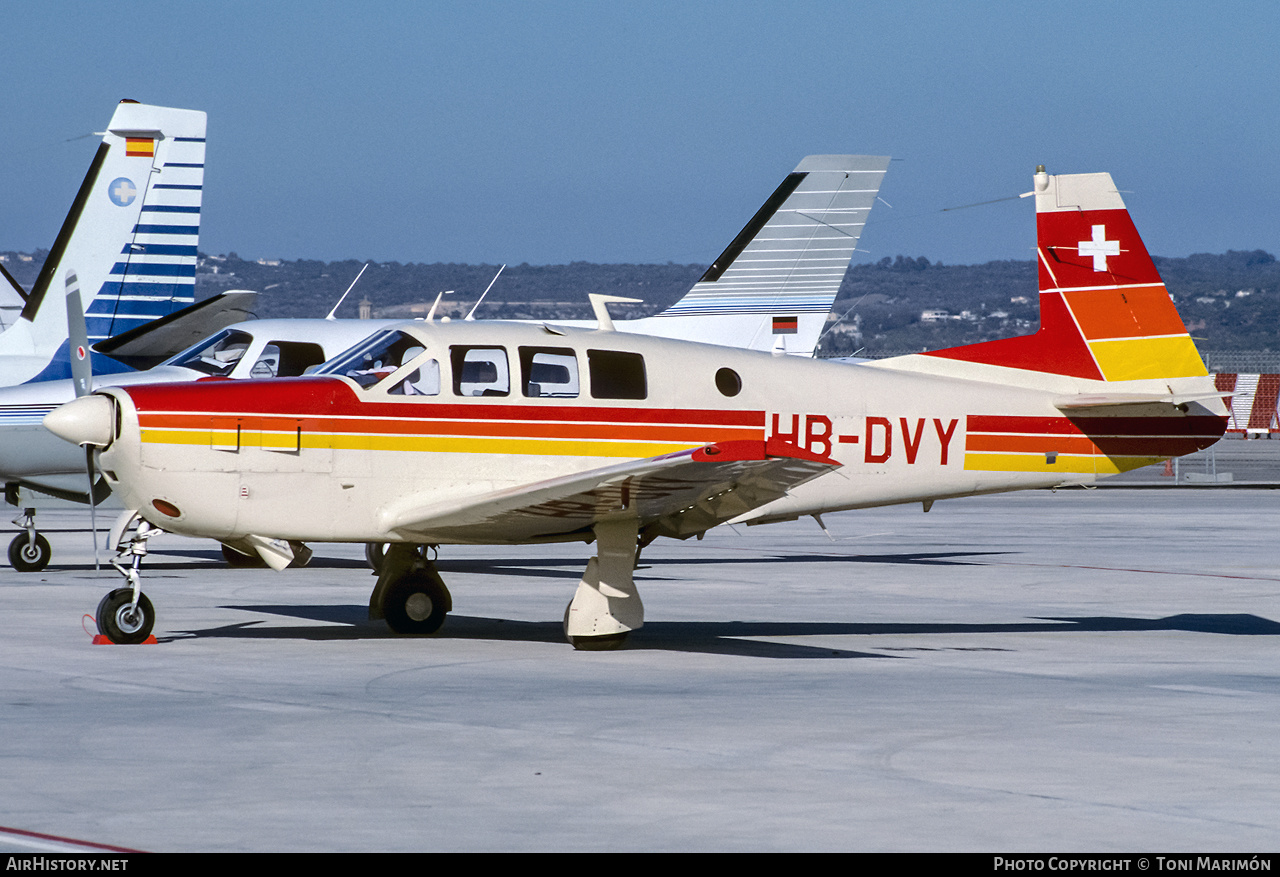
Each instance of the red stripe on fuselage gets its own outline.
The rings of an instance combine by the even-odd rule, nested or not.
[[[478,397],[470,403],[436,401],[444,397],[415,397],[413,402],[388,402],[361,398],[345,381],[337,378],[284,378],[258,381],[216,381],[125,387],[141,415],[180,414],[382,419],[387,420],[433,420],[655,424],[748,427],[763,429],[766,420],[764,411],[703,409],[647,408],[641,402],[631,407],[586,405],[582,399],[550,400],[534,404],[492,403],[492,397]]]
[[[1063,453],[1100,453],[1110,457],[1136,456],[1147,457],[1168,457],[1185,455],[1212,445],[1225,432],[1225,418],[1210,416],[1170,417],[1088,417],[1076,418],[1000,415],[970,415],[966,425],[966,451],[1022,453],[1054,450]]]

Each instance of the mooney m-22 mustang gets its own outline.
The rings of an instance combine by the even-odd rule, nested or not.
[[[804,158],[682,299],[652,317],[615,321],[620,331],[812,357],[890,160],[886,156],[818,155]],[[203,376],[250,378],[298,376],[394,321],[296,319],[245,322],[230,326],[147,371],[108,375],[95,381],[100,385],[126,385],[193,380]],[[42,428],[43,416],[76,396],[71,379],[0,389],[0,476],[11,504],[16,505],[19,487],[88,502],[88,482],[83,455]],[[44,569],[52,555],[49,543],[35,528],[35,509],[23,501],[24,516],[14,522],[23,527],[8,549],[11,566],[24,572]],[[94,348],[130,365],[151,366],[132,353],[141,333],[152,339],[158,331],[151,324],[97,344]],[[194,281],[195,238],[191,240],[187,296],[189,300]],[[227,558],[237,563],[244,555],[224,548]],[[97,481],[97,496],[105,496],[105,483]]]
[[[97,610],[99,629],[115,642],[138,642],[150,633],[155,613],[138,586],[138,561],[155,529],[222,540],[282,568],[298,540],[392,543],[370,599],[370,613],[402,633],[430,633],[440,626],[453,601],[423,546],[457,543],[511,544],[579,540],[597,545],[565,615],[566,636],[578,648],[614,647],[644,621],[632,573],[639,549],[661,535],[687,539],[724,522],[759,524],[842,510],[1011,490],[1079,484],[1207,447],[1224,433],[1225,408],[1108,174],[1053,176],[1035,173],[1041,324],[1036,334],[857,365],[833,363],[620,333],[497,323],[407,324],[385,330],[307,378],[115,388],[79,399],[48,416],[46,426],[72,443],[98,448],[98,466],[140,521],[132,539],[121,521],[112,536],[129,585],[108,593]]]

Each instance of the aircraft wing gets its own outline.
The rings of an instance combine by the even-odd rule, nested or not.
[[[657,457],[638,460],[431,506],[390,507],[382,513],[385,530],[407,540],[503,543],[558,539],[576,533],[587,535],[595,522],[616,517],[637,517],[643,532],[685,539],[785,495],[792,488],[839,467],[840,463],[776,439],[728,441]]]
[[[255,317],[250,310],[257,296],[257,292],[242,290],[225,292],[96,343],[94,350],[142,371],[152,367],[231,325]]]

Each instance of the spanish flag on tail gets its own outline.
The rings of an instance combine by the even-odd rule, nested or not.
[[[155,142],[153,138],[126,137],[126,155],[130,157],[154,157],[155,153]]]

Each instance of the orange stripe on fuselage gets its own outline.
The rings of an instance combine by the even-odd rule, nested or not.
[[[324,418],[300,416],[294,419],[308,432],[335,434],[367,434],[372,435],[510,437],[567,439],[625,439],[631,441],[678,442],[703,443],[711,433],[716,441],[763,438],[763,428],[728,427],[712,424],[645,424],[484,421],[413,418]],[[156,413],[139,414],[139,425],[145,429],[194,430],[209,429],[212,422],[222,429],[233,429],[237,421],[249,429],[273,429],[264,421],[281,419],[279,415],[268,417],[251,414],[203,413]]]
[[[358,395],[345,381],[333,378],[303,378],[248,382],[202,381],[192,385],[154,385],[127,388],[138,410],[139,427],[148,432],[146,441],[165,443],[164,432],[174,433],[172,443],[190,443],[195,432],[277,430],[284,421],[298,426],[306,437],[331,436],[337,445],[347,444],[341,436],[366,436],[408,440],[393,443],[408,448],[415,439],[465,438],[469,439],[516,440],[521,446],[552,448],[586,442],[663,446],[662,451],[729,440],[763,440],[765,432],[765,412],[758,410],[691,409],[602,406],[566,403],[455,402],[432,397],[406,401],[368,400]]]
[[[1110,458],[1141,457],[1160,459],[1187,454],[1207,447],[1219,438],[1225,426],[1224,418],[1208,416],[1177,417],[1066,417],[999,415],[970,415],[966,424],[966,451],[982,453],[1054,453],[1105,456]]]
[[[970,451],[1020,453],[1042,453],[1048,450],[1060,453],[1083,454],[1096,454],[1101,453],[1097,445],[1087,437],[1080,437],[1060,435],[993,435],[968,433],[966,437],[965,450]]]

